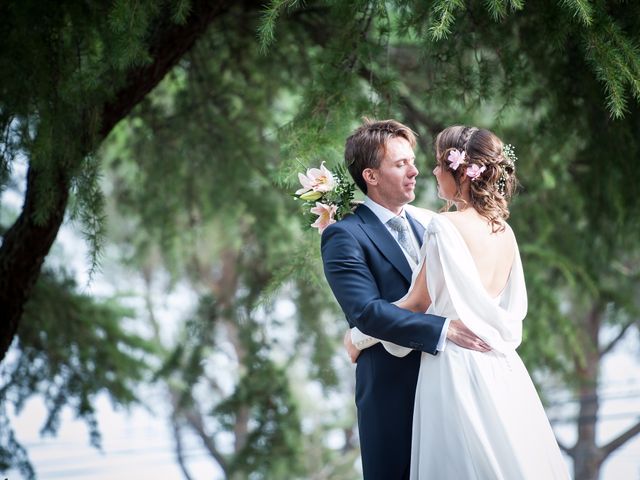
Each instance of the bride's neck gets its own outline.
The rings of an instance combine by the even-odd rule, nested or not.
[[[472,206],[468,203],[460,202],[455,202],[456,211],[465,215],[465,216],[483,218],[483,216]]]

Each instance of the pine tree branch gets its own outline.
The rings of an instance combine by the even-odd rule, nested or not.
[[[219,465],[226,475],[228,475],[229,466],[226,458],[218,449],[212,437],[205,430],[203,418],[199,411],[192,409],[184,414],[189,424],[202,441],[206,449]]]
[[[411,123],[412,125],[419,124],[423,125],[429,132],[433,136],[444,129],[444,125],[430,117],[425,113],[419,110],[408,96],[399,95],[398,100],[406,114],[407,118]]]
[[[426,128],[432,137],[444,129],[444,125],[436,121],[417,108],[411,98],[405,95],[398,94],[396,98],[405,113],[405,119],[402,120],[408,123],[412,128],[416,128],[415,125],[419,124]],[[378,84],[377,75],[372,71],[363,66],[361,66],[358,72],[360,76],[368,81],[372,81],[373,88]],[[420,145],[424,150],[427,146],[423,136],[419,138]]]
[[[0,250],[0,347],[0,363],[4,357],[16,334],[24,306],[40,273],[42,265],[57,235],[65,215],[71,182],[68,171],[63,162],[50,161],[52,174],[44,176],[31,164],[28,172],[25,200],[21,214],[4,236]],[[151,63],[131,70],[123,87],[102,108],[102,122],[96,138],[90,131],[78,133],[84,139],[80,154],[87,155],[108,135],[115,125],[127,115],[160,81],[204,32],[213,19],[222,14],[234,3],[230,0],[215,1],[195,0],[186,22],[179,25],[172,23],[168,18],[160,23],[149,43],[149,54],[152,59]],[[52,190],[48,217],[42,221],[36,222],[37,202],[37,192],[44,192]],[[247,2],[244,6],[248,9],[259,9],[261,2]],[[54,178],[54,188],[49,184]]]
[[[220,0],[216,2],[204,0],[197,0],[192,3],[191,10],[186,22],[180,25],[172,23],[168,19],[156,29],[155,37],[150,41],[149,54],[153,61],[147,65],[131,70],[127,76],[125,84],[109,103],[104,105],[102,112],[102,123],[99,135],[100,139],[105,138],[117,123],[127,115],[164,77],[167,73],[194,44],[215,18],[223,14],[234,2],[230,0]],[[254,2],[248,7],[257,9],[262,2]]]
[[[568,455],[573,458],[573,449],[567,446],[556,437],[556,440],[560,449]]]
[[[0,252],[0,331],[0,361],[2,361],[16,334],[20,318],[23,312],[24,306],[39,276],[45,258],[51,248],[63,219],[68,199],[70,180],[61,168],[53,174],[54,186],[51,196],[49,214],[45,220],[36,222],[36,216],[38,201],[38,192],[46,191],[45,185],[51,189],[51,177],[46,178],[31,165],[28,170],[25,198],[21,214],[3,236]],[[52,161],[56,166],[59,162]]]
[[[419,124],[423,126],[433,135],[444,129],[444,125],[434,120],[417,108],[408,96],[400,95],[397,98],[398,103],[402,106],[406,117],[404,120],[412,126]],[[301,17],[297,20],[306,27],[306,30],[314,41],[321,46],[326,46],[331,39],[329,31],[325,28],[324,24],[320,22],[313,16]],[[416,57],[415,52],[411,52],[404,48],[395,46],[393,58],[405,64],[410,64]],[[357,74],[366,81],[372,83],[373,88],[379,91],[376,87],[380,83],[376,74],[370,69],[361,64],[359,67]],[[426,148],[426,143],[421,136],[418,140],[423,149]]]
[[[600,350],[599,356],[602,357],[609,353],[615,346],[625,335],[630,326],[635,325],[635,321],[631,321],[622,326],[619,332],[605,347]]]
[[[640,433],[640,420],[638,422],[627,430],[611,441],[605,445],[600,449],[602,453],[602,462],[612,453],[636,435]]]
[[[186,463],[186,459],[184,455],[184,446],[182,440],[182,434],[178,419],[173,415],[171,421],[172,426],[172,430],[175,442],[175,452],[177,461],[185,479],[188,480],[193,480],[187,467]]]

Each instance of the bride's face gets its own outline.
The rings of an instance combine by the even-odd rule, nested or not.
[[[449,168],[443,167],[438,160],[435,168],[433,170],[433,175],[436,176],[438,193],[439,198],[449,201],[452,201],[455,197],[457,191],[457,187],[453,176]],[[436,152],[436,158],[440,158],[439,152]]]

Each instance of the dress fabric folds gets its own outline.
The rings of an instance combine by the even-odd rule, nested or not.
[[[527,312],[527,298],[523,270],[517,247],[509,278],[501,294],[495,299],[486,292],[468,247],[457,229],[445,215],[436,215],[427,226],[421,257],[427,263],[426,272],[429,292],[432,302],[428,312],[448,318],[459,319],[493,348],[492,352],[482,353],[462,348],[451,342],[437,356],[422,353],[414,410],[411,464],[411,480],[451,479],[480,480],[550,480],[570,478],[564,461],[540,400],[526,368],[515,350],[522,338],[522,322]],[[389,352],[398,356],[406,355],[410,350],[387,342],[381,342]],[[421,265],[413,273],[419,275]]]

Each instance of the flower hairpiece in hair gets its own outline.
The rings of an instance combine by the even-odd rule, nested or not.
[[[472,181],[474,181],[486,170],[486,166],[484,166],[484,165],[480,167],[476,164],[472,164],[467,168],[466,173],[466,175],[471,178]]]
[[[452,149],[449,154],[447,160],[451,164],[449,165],[452,170],[456,170],[460,165],[465,163],[466,152],[455,149]]]
[[[509,144],[505,144],[503,147],[503,155],[507,161],[507,165],[513,169],[517,160],[517,156],[515,155],[515,151],[513,145]],[[508,178],[507,171],[507,167],[503,165],[501,168],[502,172],[500,177],[497,183],[498,191],[503,197],[506,193],[507,180]]]
[[[513,166],[517,160],[517,156],[515,155],[515,151],[513,145],[509,144],[507,144],[503,146],[503,152],[504,156],[508,159],[509,163]]]

